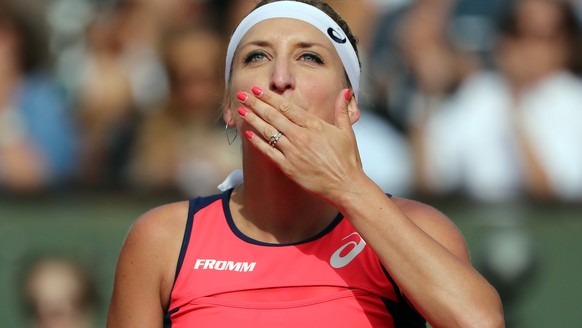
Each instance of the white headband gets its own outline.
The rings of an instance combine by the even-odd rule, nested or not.
[[[242,20],[236,29],[232,36],[229,44],[226,58],[225,75],[225,83],[228,84],[234,54],[239,43],[242,38],[253,26],[262,21],[273,18],[288,18],[300,20],[308,23],[319,29],[322,33],[328,37],[335,48],[343,64],[355,96],[357,101],[359,92],[360,68],[358,59],[355,50],[347,38],[345,33],[335,21],[324,12],[313,6],[304,3],[293,1],[278,1],[260,7],[253,11]]]

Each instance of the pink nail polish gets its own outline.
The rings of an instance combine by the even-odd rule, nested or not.
[[[254,136],[253,132],[252,132],[248,130],[246,130],[245,132],[245,136],[246,135],[248,139],[252,139]]]
[[[248,112],[247,109],[246,109],[243,107],[239,107],[238,109],[238,113],[243,117],[245,117],[246,116]]]
[[[345,100],[349,102],[349,101],[351,97],[351,89],[347,89],[344,95]]]
[[[252,91],[254,95],[258,96],[262,95],[263,92],[262,89],[256,86],[255,86],[250,90]]]
[[[248,94],[246,92],[242,92],[242,91],[237,93],[237,97],[241,102],[245,102],[248,98]]]

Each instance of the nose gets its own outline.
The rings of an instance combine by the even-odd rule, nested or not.
[[[289,61],[283,60],[278,60],[274,62],[273,70],[271,76],[270,87],[271,91],[278,92],[276,93],[282,94],[287,91],[295,88],[295,80],[294,75],[292,71],[292,65]]]

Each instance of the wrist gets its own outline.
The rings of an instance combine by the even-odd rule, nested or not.
[[[380,188],[363,172],[359,174],[350,176],[350,178],[345,188],[337,191],[333,198],[333,202],[338,209],[344,214],[354,207],[363,204],[362,200],[368,198],[370,194]]]

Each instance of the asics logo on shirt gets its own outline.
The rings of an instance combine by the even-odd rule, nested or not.
[[[350,263],[356,256],[362,252],[366,245],[365,241],[361,237],[357,232],[354,232],[344,238],[341,240],[345,240],[353,236],[359,241],[351,240],[346,243],[333,253],[330,259],[330,263],[332,267],[338,269],[344,267]],[[349,247],[351,247],[347,254],[342,254],[344,250]]]

